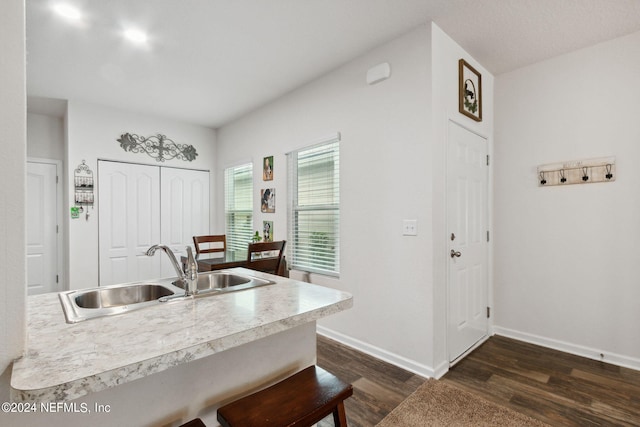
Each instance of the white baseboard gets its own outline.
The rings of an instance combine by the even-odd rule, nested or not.
[[[612,353],[605,350],[600,350],[553,339],[518,331],[500,327],[494,325],[494,333],[506,337],[557,350],[583,357],[612,364],[619,366],[636,370],[640,370],[640,359]]]
[[[567,353],[640,371],[640,359],[591,348],[549,338],[501,327],[493,325],[492,335],[494,334],[553,349]],[[449,371],[449,363],[445,361],[434,368],[404,357],[322,326],[317,325],[316,329],[318,334],[334,340],[374,357],[426,378],[440,378]]]
[[[334,340],[376,358],[392,364],[408,371],[426,378],[439,378],[447,372],[449,366],[446,362],[438,366],[436,369],[398,355],[388,351],[327,328],[317,324],[316,330],[318,334]]]

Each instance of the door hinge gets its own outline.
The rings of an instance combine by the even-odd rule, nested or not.
[[[490,156],[488,155],[486,155],[486,165],[489,166],[490,164]]]
[[[488,229],[486,233],[486,239],[488,243],[490,240],[490,233]]]
[[[56,176],[56,183],[57,185],[59,181],[59,177],[57,176]]]
[[[487,318],[490,318],[490,307],[487,307]]]
[[[60,233],[59,232],[59,227],[60,226],[56,225],[56,234]]]
[[[59,283],[59,275],[56,275],[56,283]]]

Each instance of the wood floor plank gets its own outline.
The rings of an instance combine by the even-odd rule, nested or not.
[[[477,357],[472,354],[468,356],[469,360],[475,360],[485,365],[485,372],[492,373],[495,369],[523,376],[542,383],[546,383],[549,381],[552,370],[547,370],[543,372],[524,365],[512,356],[502,355],[498,355],[495,357]]]
[[[640,384],[640,371],[634,370],[629,368],[621,367],[620,366],[619,372],[619,376],[621,380],[632,384]]]
[[[601,387],[606,387],[611,390],[618,390],[629,396],[640,396],[640,380],[635,384],[625,381],[621,381],[617,378],[612,378],[601,374],[584,371],[580,369],[574,369],[570,375],[573,377],[581,379],[591,384]]]
[[[514,390],[513,396],[508,403],[521,412],[527,412],[533,409],[537,413],[545,417],[544,421],[553,425],[574,425],[578,426],[584,423],[598,425],[597,420],[592,417],[588,408],[591,402],[585,403],[579,402],[571,397],[565,395],[562,391],[552,388],[538,388],[528,384],[520,383],[511,379],[496,376],[491,380],[491,384],[495,387],[506,388]]]
[[[377,401],[381,402],[381,407],[386,407],[383,409],[390,411],[403,401],[407,397],[402,394],[381,385],[367,378],[363,377],[352,383],[353,387],[365,393],[375,397]]]

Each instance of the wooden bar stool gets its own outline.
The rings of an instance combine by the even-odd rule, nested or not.
[[[311,366],[272,386],[226,405],[218,409],[217,418],[223,427],[284,427],[288,426],[305,427],[313,425],[332,413],[336,427],[347,427],[344,400],[353,394],[352,386],[342,381],[330,373],[317,366]]]
[[[199,417],[195,419],[191,420],[188,422],[179,426],[180,427],[206,427],[206,426]]]

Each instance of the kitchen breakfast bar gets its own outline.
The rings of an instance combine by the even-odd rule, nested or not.
[[[279,381],[315,363],[316,351],[315,325],[317,320],[350,308],[353,298],[347,293],[286,278],[239,268],[232,271],[273,280],[275,284],[229,293],[175,301],[119,315],[93,319],[73,324],[66,323],[57,293],[28,297],[28,342],[26,354],[14,363],[11,381],[13,405],[23,411],[3,415],[19,425],[166,426],[176,426],[198,416],[209,426],[216,426],[216,408],[265,386]]]

